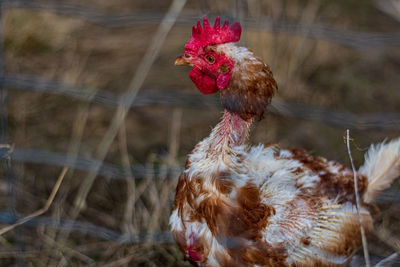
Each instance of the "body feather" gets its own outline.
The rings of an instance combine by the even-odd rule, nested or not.
[[[365,163],[359,170],[360,173],[368,177],[368,186],[363,198],[365,202],[370,203],[378,196],[381,191],[388,188],[395,179],[400,176],[400,138],[387,143],[385,142],[376,145],[372,145],[365,156]]]

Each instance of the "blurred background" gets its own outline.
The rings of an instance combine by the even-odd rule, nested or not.
[[[222,115],[217,96],[202,96],[190,81],[188,68],[174,68],[173,63],[190,37],[192,25],[206,13],[212,23],[217,15],[242,24],[243,32],[240,44],[251,49],[269,64],[279,85],[279,91],[263,121],[255,123],[250,140],[252,144],[278,142],[283,146],[302,147],[315,154],[350,165],[344,140],[345,130],[349,128],[352,139],[352,155],[358,167],[363,163],[363,155],[370,144],[400,136],[400,0],[281,0],[162,1],[150,0],[75,0],[53,1],[21,0],[8,1],[2,0],[0,12],[0,152],[1,164],[0,197],[0,266],[188,266],[168,231],[168,218],[171,210],[177,179],[188,154],[197,142],[206,136]],[[381,211],[376,213],[376,232],[368,238],[372,264],[400,250],[400,181],[376,201]],[[362,267],[364,259],[359,250],[352,265]],[[29,220],[16,227],[6,228],[33,213]],[[65,165],[69,169],[64,177],[60,174]],[[57,193],[54,199],[48,196]]]

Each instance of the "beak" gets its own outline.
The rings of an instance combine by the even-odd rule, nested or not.
[[[177,57],[174,63],[176,67],[177,66],[192,66],[195,64],[189,60],[191,58],[187,58],[183,55],[180,55],[182,56]]]

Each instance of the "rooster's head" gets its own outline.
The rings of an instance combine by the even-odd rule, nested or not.
[[[175,61],[175,65],[188,65],[193,67],[189,75],[191,79],[199,90],[205,94],[211,94],[221,91],[221,99],[222,103],[226,109],[241,116],[245,120],[252,118],[255,116],[262,117],[266,107],[274,93],[277,87],[276,83],[268,66],[260,59],[254,56],[252,52],[245,48],[235,46],[233,43],[240,40],[241,32],[241,26],[239,22],[235,22],[230,26],[228,20],[220,27],[220,17],[217,17],[214,25],[212,28],[204,15],[202,28],[200,21],[197,22],[197,26],[193,26],[192,35],[185,47],[184,54],[178,57]]]

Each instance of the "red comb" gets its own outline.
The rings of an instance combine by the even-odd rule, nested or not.
[[[240,40],[241,32],[241,26],[239,22],[236,22],[229,26],[229,22],[226,20],[221,28],[220,23],[220,19],[219,15],[216,19],[213,27],[211,27],[207,18],[204,14],[203,21],[203,27],[202,29],[200,20],[197,21],[197,26],[193,26],[192,35],[189,40],[187,44],[185,45],[185,49],[193,50],[197,50],[202,47],[209,45],[216,44],[221,44],[231,42],[236,42]]]

